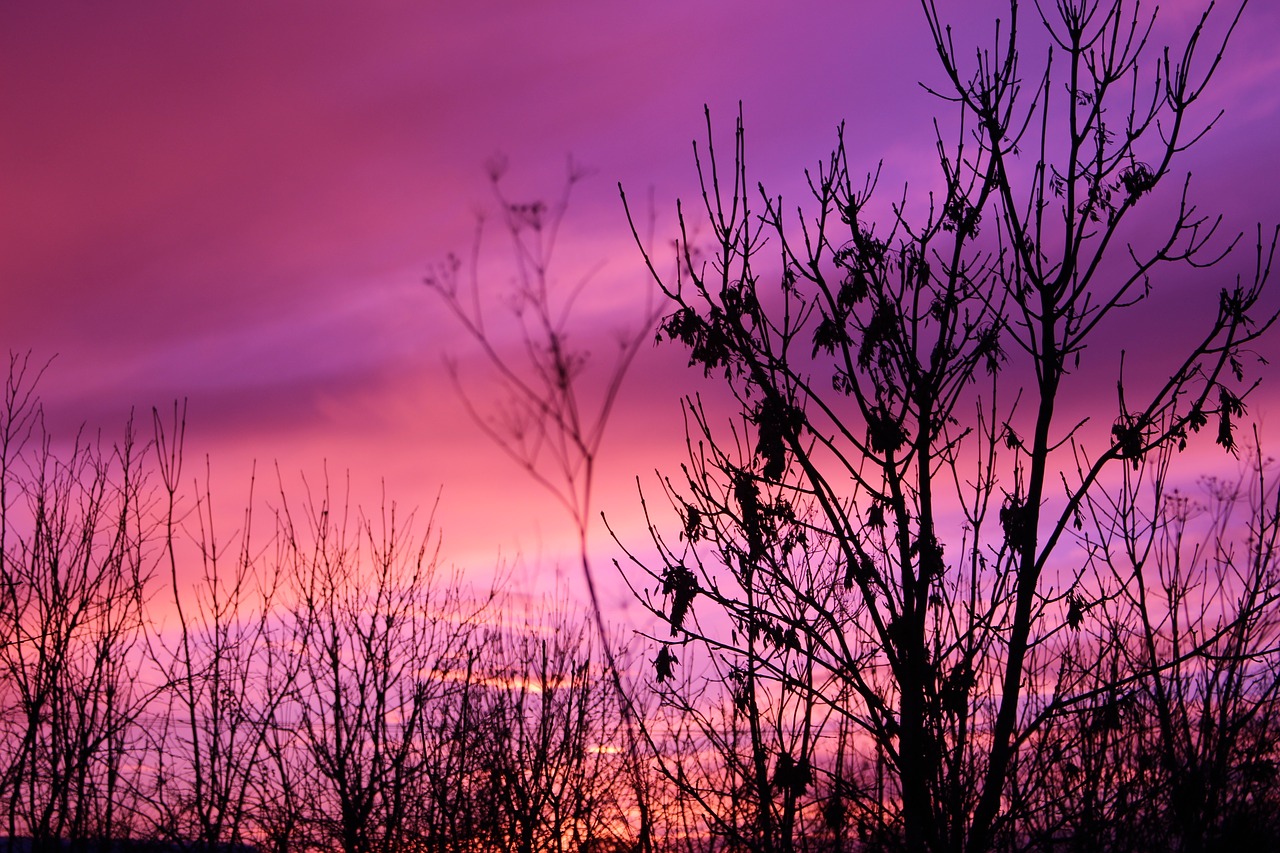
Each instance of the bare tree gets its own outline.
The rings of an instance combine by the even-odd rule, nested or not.
[[[797,213],[748,179],[741,117],[729,169],[711,142],[696,154],[711,260],[698,258],[681,208],[683,263],[675,277],[653,274],[670,304],[659,335],[688,349],[691,365],[722,378],[738,415],[726,433],[699,399],[688,400],[690,460],[678,483],[663,483],[682,526],[670,535],[652,523],[658,562],[637,556],[639,593],[671,626],[655,657],[656,680],[667,685],[677,665],[708,664],[723,693],[740,701],[748,734],[720,759],[741,763],[747,807],[731,827],[709,802],[707,823],[747,849],[784,850],[815,845],[796,818],[821,810],[868,843],[914,850],[982,850],[1028,844],[1033,802],[1022,788],[1032,750],[1100,702],[1104,723],[1130,682],[1157,685],[1176,661],[1216,661],[1222,642],[1275,607],[1269,594],[1249,599],[1210,634],[1183,635],[1176,655],[1163,642],[1079,644],[1073,631],[1136,588],[1111,568],[1140,572],[1132,507],[1138,494],[1167,491],[1169,460],[1213,420],[1218,444],[1231,452],[1253,379],[1250,348],[1277,319],[1259,305],[1276,242],[1258,237],[1254,269],[1205,297],[1203,333],[1139,357],[1105,350],[1106,335],[1157,298],[1167,269],[1216,266],[1234,246],[1190,201],[1190,179],[1168,186],[1179,156],[1217,121],[1195,115],[1243,8],[1218,21],[1212,2],[1178,48],[1150,49],[1151,18],[1123,0],[1070,0],[1030,10],[1040,35],[1027,33],[1024,4],[1012,0],[991,49],[958,49],[933,0],[921,3],[942,71],[934,92],[958,119],[950,129],[936,124],[939,175],[919,202],[876,207],[876,176],[854,179],[842,144],[808,176],[813,204]],[[1071,387],[1116,387],[1112,404],[1093,400],[1083,420],[1063,414]],[[1130,613],[1125,628],[1161,634],[1166,616]],[[840,763],[831,759],[836,718],[855,727]],[[700,790],[673,758],[669,776],[689,796]],[[1087,513],[1094,531],[1129,530],[1133,535],[1084,536]],[[1104,489],[1121,489],[1125,499],[1101,502]],[[1241,666],[1255,651],[1231,648]]]
[[[1146,738],[1126,731],[1137,750],[1136,761],[1161,783],[1143,792],[1142,806],[1158,810],[1158,825],[1169,834],[1160,842],[1185,850],[1209,850],[1280,837],[1273,815],[1279,791],[1274,770],[1280,693],[1280,565],[1276,558],[1278,510],[1271,460],[1264,460],[1254,444],[1254,454],[1240,478],[1208,478],[1198,499],[1176,491],[1160,495],[1148,515],[1153,521],[1119,551],[1136,559],[1110,561],[1116,603],[1109,608],[1112,632],[1127,639],[1119,671],[1143,675],[1115,700],[1130,707]],[[1128,612],[1123,624],[1116,624],[1118,614]]]
[[[576,850],[626,849],[636,840],[623,829],[629,823],[628,762],[623,715],[592,626],[571,618],[565,605],[543,604],[524,611],[509,606],[505,623],[486,643],[483,667],[486,738],[482,741],[477,769],[488,776],[495,821],[493,842],[496,849],[554,853]]]
[[[485,698],[489,689],[481,670],[490,633],[489,626],[476,625],[470,643],[442,667],[449,677],[450,689],[435,701],[428,719],[418,733],[420,751],[427,770],[423,775],[423,789],[414,823],[416,836],[423,849],[437,853],[488,849],[498,833],[497,802],[493,774],[486,769],[484,757],[488,751],[501,746],[492,743]],[[494,610],[498,619],[505,604],[498,602]]]
[[[267,761],[269,732],[297,673],[297,657],[268,657],[273,632],[279,630],[276,595],[282,577],[257,554],[252,533],[253,506],[252,483],[242,528],[232,536],[233,550],[217,534],[208,460],[203,483],[194,483],[195,500],[189,511],[183,503],[182,476],[186,422],[185,407],[176,406],[169,424],[154,411],[158,471],[165,499],[164,556],[176,625],[167,635],[161,624],[152,639],[152,662],[166,689],[158,696],[152,716],[147,816],[156,822],[152,834],[174,842],[210,849],[243,844],[261,837],[256,805],[275,794],[264,790],[260,766]],[[180,564],[197,560],[203,570],[198,584],[191,589]]]
[[[136,440],[131,424],[118,444],[105,446],[80,435],[59,451],[45,429],[29,358],[11,356],[0,423],[2,565],[0,579],[4,625],[0,632],[0,775],[8,837],[27,836],[41,849],[65,839],[80,842],[128,836],[136,804],[130,797],[138,765],[129,759],[139,751],[138,717],[149,698],[141,679],[144,594],[150,571],[146,546],[154,530],[144,472],[145,445]]]
[[[281,535],[293,600],[290,643],[301,661],[290,713],[314,783],[308,816],[319,839],[349,853],[397,850],[414,837],[412,816],[428,770],[418,737],[437,701],[454,690],[457,661],[466,659],[492,595],[470,602],[458,578],[445,575],[437,561],[438,543],[429,523],[424,533],[416,530],[412,518],[403,521],[391,505],[372,518],[353,513],[345,502],[332,502],[327,488],[295,511],[281,497]]]
[[[1140,507],[1127,502],[1122,491],[1099,490],[1093,500],[1105,500],[1107,529],[1094,531],[1097,542],[1116,536],[1124,545],[1095,551],[1102,586],[1089,596],[1089,616],[1080,611],[1058,668],[1056,695],[1075,699],[1057,711],[1062,719],[1034,735],[1018,760],[1017,776],[1028,814],[1028,835],[1046,846],[1056,838],[1066,849],[1268,849],[1277,837],[1275,751],[1278,633],[1275,487],[1269,482],[1270,462],[1255,454],[1239,479],[1206,478],[1197,496],[1177,490],[1147,494]],[[1127,525],[1115,525],[1117,500],[1126,500]]]
[[[45,434],[29,361],[13,359],[0,420],[2,581],[0,600],[0,793],[10,847],[46,849],[154,841],[213,851],[249,844],[276,851],[427,849],[617,850],[633,846],[635,764],[625,747],[624,716],[594,628],[571,617],[565,606],[516,608],[491,588],[479,595],[439,564],[439,538],[390,506],[372,517],[331,498],[328,487],[292,501],[281,487],[266,537],[255,536],[252,487],[241,530],[220,537],[209,468],[184,487],[185,409],[176,403],[171,420],[154,413],[154,442],[126,440],[106,451],[79,436],[64,452]]]

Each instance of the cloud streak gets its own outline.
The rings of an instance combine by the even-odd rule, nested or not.
[[[884,191],[932,179],[931,115],[948,115],[916,83],[938,77],[917,8],[863,10],[850,3],[806,3],[802,12],[765,3],[527,4],[489,0],[473,4],[270,4],[231,2],[208,6],[147,2],[127,6],[51,2],[0,11],[0,112],[7,117],[0,139],[0,276],[6,292],[0,334],[7,347],[60,357],[42,390],[62,422],[102,419],[188,395],[203,451],[280,460],[291,471],[329,463],[387,473],[408,503],[429,503],[444,485],[444,531],[459,530],[458,554],[511,553],[562,524],[533,490],[505,485],[519,477],[466,422],[438,360],[445,351],[468,355],[462,336],[419,284],[426,265],[470,244],[474,211],[488,199],[481,164],[496,150],[510,154],[515,193],[553,195],[569,153],[600,173],[575,200],[564,248],[567,268],[602,264],[603,305],[625,306],[646,281],[613,188],[621,180],[634,199],[655,192],[660,236],[673,231],[671,201],[695,189],[689,141],[701,134],[701,107],[709,103],[725,141],[740,99],[747,115],[750,164],[765,183],[797,199],[803,171],[830,150],[837,122],[847,118],[851,155],[865,169],[885,159]],[[1227,211],[1232,231],[1280,219],[1270,161],[1280,127],[1275,40],[1280,34],[1280,10],[1255,2],[1225,62],[1214,95],[1227,114],[1190,160],[1203,209]],[[646,351],[619,407],[615,436],[605,442],[608,508],[622,514],[633,479],[679,453],[679,394],[693,379],[670,353]],[[1003,3],[945,11],[963,28],[983,28]],[[1165,3],[1162,26],[1181,26],[1197,2]],[[494,501],[507,501],[512,533],[495,532],[487,521]],[[499,289],[509,277],[498,263],[492,273]]]

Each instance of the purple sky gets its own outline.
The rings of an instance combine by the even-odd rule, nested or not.
[[[885,197],[932,173],[931,100],[916,81],[939,80],[916,3],[595,2],[115,3],[49,1],[0,7],[0,344],[56,359],[41,387],[55,424],[91,423],[114,431],[129,411],[189,397],[192,452],[211,455],[218,494],[233,504],[244,496],[250,459],[314,479],[325,459],[335,479],[349,468],[357,500],[375,501],[380,478],[400,504],[429,506],[439,491],[446,556],[465,565],[489,566],[501,555],[545,568],[563,555],[570,528],[561,514],[471,427],[447,382],[441,356],[457,353],[466,376],[481,376],[465,339],[420,282],[427,265],[470,244],[475,214],[490,201],[482,164],[496,151],[509,155],[513,196],[555,194],[569,154],[597,172],[575,197],[562,247],[565,274],[603,264],[595,280],[616,310],[600,328],[621,326],[647,284],[615,193],[620,180],[635,198],[656,194],[659,235],[671,234],[674,199],[694,191],[690,141],[702,133],[702,104],[709,103],[727,138],[738,99],[744,101],[753,174],[786,192],[830,149],[837,121],[848,119],[851,159],[865,169],[885,159]],[[1280,4],[1255,1],[1229,53],[1211,97],[1227,115],[1189,161],[1203,208],[1226,211],[1232,232],[1280,220],[1276,147],[1280,133]],[[605,446],[599,503],[625,532],[637,530],[634,478],[679,459],[682,426],[677,400],[690,381],[677,352],[645,348]],[[1006,4],[943,1],[960,37]],[[1200,2],[1165,2],[1164,24],[1183,27]],[[493,287],[504,285],[504,245],[493,235]]]

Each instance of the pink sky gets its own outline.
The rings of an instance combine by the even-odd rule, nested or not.
[[[939,78],[916,3],[586,2],[171,3],[49,2],[0,7],[0,346],[56,359],[41,387],[53,422],[63,428],[84,421],[115,434],[127,413],[189,397],[191,450],[211,454],[216,489],[232,506],[245,495],[249,460],[278,461],[288,480],[350,470],[357,500],[375,501],[380,478],[400,505],[429,507],[439,491],[446,557],[480,569],[521,554],[532,586],[544,586],[572,531],[561,513],[469,424],[448,383],[441,357],[454,352],[470,376],[479,376],[468,343],[420,281],[429,264],[469,245],[476,211],[490,200],[482,166],[494,151],[509,154],[514,196],[556,193],[568,154],[597,171],[575,199],[562,249],[566,271],[604,264],[595,281],[618,308],[592,328],[621,326],[647,284],[615,193],[618,180],[637,198],[655,191],[660,236],[671,233],[675,197],[694,194],[691,140],[702,133],[702,104],[709,103],[727,136],[739,98],[744,102],[754,176],[788,192],[830,148],[838,121],[848,119],[851,159],[869,169],[884,158],[886,195],[931,173],[933,101],[915,83]],[[1185,165],[1196,170],[1196,199],[1208,211],[1224,210],[1231,232],[1280,221],[1276,150],[1280,130],[1280,3],[1253,3],[1211,96],[1227,115]],[[645,349],[616,416],[602,463],[599,504],[625,533],[638,531],[634,481],[681,458],[679,395],[693,385],[678,351]],[[942,0],[963,34],[1005,5]],[[1164,23],[1180,26],[1199,2],[1165,2]],[[502,243],[493,240],[495,288],[504,284]],[[600,531],[595,538],[601,560],[615,553]]]

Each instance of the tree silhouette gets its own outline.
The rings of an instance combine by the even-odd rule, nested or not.
[[[291,584],[290,642],[301,658],[291,702],[285,708],[306,761],[311,829],[322,842],[348,853],[381,853],[402,848],[417,835],[416,824],[429,767],[420,736],[437,704],[456,689],[450,672],[472,653],[491,594],[474,603],[465,598],[457,579],[444,576],[430,524],[421,534],[390,505],[373,517],[351,512],[346,502],[332,500],[327,483],[319,494],[310,494],[299,509],[285,502],[280,509],[283,565]]]
[[[282,483],[265,528],[253,523],[253,494],[238,535],[215,535],[210,474],[184,485],[184,410],[155,420],[153,440],[55,439],[45,430],[31,357],[11,356],[0,405],[0,817],[7,850],[118,850],[149,843],[212,851],[247,843],[270,851],[693,851],[1275,849],[1280,842],[1280,492],[1260,428],[1242,429],[1275,314],[1263,302],[1277,240],[1259,230],[1252,255],[1226,287],[1220,283],[1238,245],[1196,208],[1179,159],[1217,120],[1198,111],[1245,9],[1208,6],[1176,48],[1155,49],[1151,18],[1124,0],[1013,1],[990,50],[958,49],[933,0],[921,3],[939,63],[938,175],[888,205],[849,168],[841,130],[832,156],[807,175],[813,198],[797,209],[749,181],[741,115],[731,158],[717,152],[709,112],[706,148],[695,148],[707,242],[682,207],[678,267],[666,276],[637,236],[666,308],[644,316],[595,383],[569,324],[582,283],[561,294],[549,268],[567,204],[512,203],[493,182],[516,257],[520,356],[499,347],[482,314],[478,280],[450,261],[429,282],[484,351],[510,398],[498,418],[476,421],[569,511],[592,589],[587,547],[596,460],[623,379],[655,317],[659,339],[684,348],[710,391],[686,396],[688,462],[658,485],[673,514],[644,502],[654,548],[632,548],[624,576],[663,625],[628,648],[560,603],[526,602],[466,585],[440,561],[437,533],[388,505],[368,514],[322,487],[291,499]],[[1183,451],[1215,443],[1240,472],[1193,480]],[[1201,317],[1201,331],[1149,337],[1170,297]],[[651,694],[635,690],[637,662],[650,673]]]
[[[217,536],[209,462],[190,511],[183,503],[182,479],[187,407],[175,405],[169,423],[154,410],[156,462],[164,503],[163,562],[177,623],[174,641],[158,630],[151,638],[151,661],[166,687],[154,701],[153,724],[148,727],[154,770],[142,795],[152,805],[145,815],[155,824],[151,835],[195,848],[217,851],[261,837],[257,804],[276,798],[259,767],[268,760],[271,725],[287,695],[297,671],[297,660],[272,656],[271,641],[280,575],[267,569],[254,554],[252,485],[242,528],[228,541]],[[189,557],[200,564],[203,573],[193,593],[179,578],[180,567]],[[194,550],[183,552],[184,521],[189,523]]]
[[[140,677],[139,648],[145,637],[144,595],[151,569],[145,549],[154,527],[146,509],[145,448],[129,425],[119,442],[110,445],[78,435],[62,453],[55,452],[34,387],[42,371],[32,367],[30,356],[11,355],[0,411],[0,789],[6,835],[30,837],[33,849],[52,849],[65,840],[76,844],[128,836],[134,826],[137,765],[128,759],[140,746],[139,719],[151,696]]]
[[[175,404],[172,420],[155,415],[155,440],[138,443],[132,430],[108,449],[81,436],[64,447],[45,433],[30,359],[12,358],[0,415],[0,552],[0,804],[0,850],[144,849],[386,851],[626,849],[632,845],[635,762],[623,748],[625,720],[593,626],[560,604],[521,601],[464,582],[441,563],[435,531],[389,505],[369,514],[331,495],[329,484],[291,499],[282,481],[267,524],[254,534],[252,493],[241,531],[217,536],[209,471],[183,486],[185,409]]]
[[[515,606],[507,612],[507,622],[486,642],[483,672],[489,688],[484,693],[485,737],[481,740],[479,766],[489,773],[494,848],[533,853],[540,850],[626,849],[634,844],[629,818],[631,765],[626,750],[625,718],[603,655],[597,651],[593,624],[570,618],[566,605],[536,605],[523,616]]]
[[[680,207],[682,265],[673,277],[651,270],[669,303],[658,336],[688,350],[690,362],[727,394],[686,399],[690,457],[678,480],[661,484],[681,523],[675,531],[650,520],[657,560],[635,555],[640,596],[671,626],[656,659],[656,687],[694,740],[720,750],[717,763],[673,745],[659,760],[682,795],[703,804],[707,830],[754,850],[815,849],[831,841],[804,827],[820,815],[834,838],[912,850],[980,850],[1071,841],[1085,844],[1085,828],[1043,821],[1050,774],[1063,781],[1055,748],[1096,751],[1091,769],[1109,765],[1132,797],[1152,793],[1135,782],[1128,725],[1143,702],[1162,722],[1152,734],[1171,784],[1217,797],[1177,773],[1202,759],[1185,728],[1214,714],[1220,685],[1253,703],[1272,694],[1253,666],[1270,644],[1275,598],[1269,550],[1222,560],[1219,570],[1238,578],[1218,598],[1187,598],[1188,574],[1156,547],[1177,518],[1170,500],[1173,462],[1190,443],[1213,440],[1233,454],[1247,397],[1257,384],[1251,347],[1277,319],[1260,305],[1276,242],[1259,234],[1252,270],[1198,298],[1206,321],[1197,335],[1128,353],[1110,337],[1149,322],[1170,270],[1217,266],[1236,245],[1191,203],[1191,181],[1176,178],[1177,159],[1217,121],[1196,111],[1244,7],[1219,24],[1212,2],[1178,48],[1151,49],[1151,17],[1129,3],[1076,0],[1030,6],[1014,0],[989,49],[958,49],[933,0],[922,2],[943,82],[928,89],[959,116],[950,130],[935,122],[939,172],[928,190],[881,207],[874,174],[856,180],[846,159],[843,128],[831,157],[806,174],[812,203],[798,211],[750,181],[740,115],[730,164],[715,150],[709,112],[706,150],[694,149],[710,245],[703,260]],[[1175,793],[1169,814],[1187,844],[1217,801]],[[676,677],[673,666],[699,666],[729,704],[722,714],[705,714],[707,685],[700,675]],[[1173,697],[1201,676],[1213,684],[1181,707]],[[1096,814],[1114,829],[1131,814],[1118,806]],[[1111,403],[1089,392],[1115,387]]]

